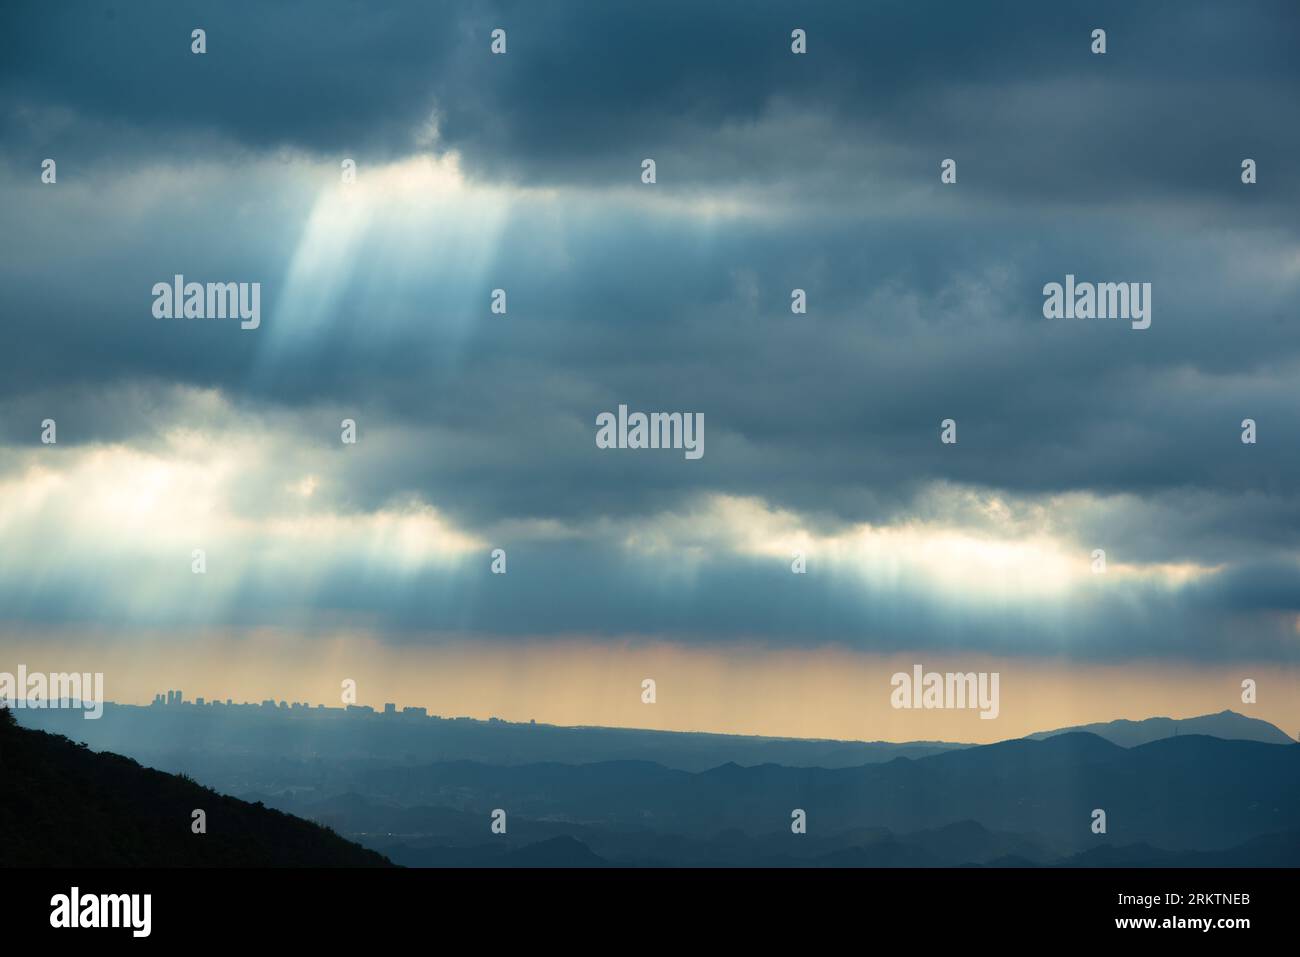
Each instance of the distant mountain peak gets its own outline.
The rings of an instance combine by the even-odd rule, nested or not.
[[[1027,738],[1040,740],[1069,733],[1085,732],[1096,735],[1123,747],[1132,747],[1171,737],[1183,735],[1201,735],[1228,740],[1245,740],[1276,744],[1295,743],[1292,738],[1276,726],[1268,722],[1226,709],[1218,713],[1180,719],[1160,716],[1137,720],[1125,719],[1074,726],[1030,734]]]

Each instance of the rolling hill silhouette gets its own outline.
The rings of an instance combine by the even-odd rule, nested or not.
[[[0,837],[12,863],[255,865],[388,863],[337,836],[346,835],[397,863],[410,866],[598,867],[603,866],[1300,866],[1300,746],[1184,733],[1125,748],[1093,733],[1067,731],[855,766],[830,768],[727,762],[696,772],[644,760],[488,764],[472,761],[323,760],[286,757],[265,772],[266,787],[238,792],[257,803],[223,797],[185,778],[149,770],[115,754],[96,754],[54,735],[5,726],[0,744]],[[1213,726],[1223,732],[1264,724],[1229,713]],[[490,811],[509,809],[509,835],[490,833]],[[197,806],[208,813],[208,834],[190,834],[190,811]],[[265,765],[232,755],[222,758],[236,774]],[[791,834],[791,810],[807,812],[807,834]],[[1107,812],[1106,834],[1091,831],[1095,809]],[[1121,723],[1156,731],[1162,724]]]
[[[354,844],[319,825],[273,809],[223,796],[186,778],[148,769],[121,755],[93,752],[63,737],[17,727],[9,710],[0,708],[0,858],[7,867],[71,866],[86,867],[131,866],[169,867],[274,866],[391,866],[382,855]],[[196,808],[206,812],[207,833],[191,833],[191,814]]]
[[[1218,713],[1183,719],[1155,717],[1137,721],[1123,719],[1064,728],[1031,734],[1026,737],[1036,740],[1072,732],[1085,732],[1095,734],[1123,747],[1132,747],[1173,736],[1196,734],[1231,740],[1248,740],[1279,744],[1294,743],[1284,731],[1269,722],[1245,716],[1229,710]]]
[[[1091,734],[1069,732],[1040,741],[1022,739],[848,769],[724,765],[696,775],[646,762],[604,762],[580,766],[553,764],[495,767],[466,761],[374,770],[366,784],[375,795],[353,816],[324,805],[320,817],[344,832],[396,832],[426,836],[392,852],[395,859],[416,864],[425,850],[440,846],[482,844],[490,808],[510,807],[512,843],[570,835],[606,860],[692,863],[721,859],[738,863],[839,853],[848,861],[973,863],[1001,859],[1051,864],[1101,847],[1150,846],[1131,853],[1153,859],[1163,854],[1232,852],[1239,864],[1253,863],[1242,846],[1269,836],[1300,831],[1300,747],[1187,735],[1126,749]],[[788,824],[794,807],[807,811],[808,835],[792,836]],[[1107,815],[1107,834],[1092,833],[1092,812],[1100,807]],[[902,835],[908,848],[891,852],[885,840]],[[317,817],[316,809],[304,802],[294,812]],[[1282,842],[1282,857],[1298,850]]]

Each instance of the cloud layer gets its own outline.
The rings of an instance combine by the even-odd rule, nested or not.
[[[1293,328],[1300,273],[1296,178],[1299,15],[1289,3],[1099,5],[1080,15],[1026,2],[985,10],[899,3],[803,10],[791,5],[399,4],[379,12],[344,2],[271,7],[10,7],[0,43],[0,201],[7,213],[0,260],[0,596],[11,629],[30,630],[75,621],[149,626],[362,627],[397,645],[453,633],[514,640],[633,638],[1045,656],[1295,661],[1300,635],[1300,340]],[[152,318],[150,288],[174,277],[262,283],[262,326]],[[706,456],[596,448],[595,416],[618,407],[704,413]],[[1042,286],[1065,278],[1152,283],[1153,325],[1043,319]],[[488,33],[506,27],[509,54],[490,55]],[[489,550],[507,549],[508,575],[489,573]],[[808,55],[789,53],[791,28],[808,30]],[[1108,54],[1088,52],[1094,26],[1108,29]],[[191,575],[191,549],[208,551],[209,574]],[[207,30],[208,54],[190,54],[192,28]],[[1242,158],[1259,162],[1259,183],[1241,184]],[[958,160],[958,183],[940,184],[939,163]],[[792,289],[807,290],[808,315],[790,313]],[[58,421],[58,445],[38,441],[45,418]],[[957,445],[939,443],[944,418],[958,421]],[[342,419],[358,422],[356,446],[339,442]],[[1242,419],[1257,420],[1259,443],[1241,444]],[[656,159],[658,183],[640,183],[642,158]],[[489,311],[495,288],[508,291],[508,315]],[[40,182],[45,157],[58,160],[58,184]],[[356,160],[356,183],[340,182],[342,160]]]

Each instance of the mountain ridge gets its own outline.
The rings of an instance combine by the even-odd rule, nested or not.
[[[1272,723],[1227,710],[1217,713],[1179,719],[1158,716],[1137,720],[1123,719],[1072,726],[1033,733],[1024,737],[1037,740],[1069,733],[1085,732],[1095,734],[1123,747],[1132,747],[1179,735],[1198,734],[1228,740],[1248,740],[1280,744],[1295,743],[1294,739]]]

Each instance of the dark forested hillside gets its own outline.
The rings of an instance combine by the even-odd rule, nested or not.
[[[66,738],[18,727],[8,709],[0,709],[0,856],[5,866],[385,866],[390,863],[381,855],[347,841],[326,828],[279,811],[218,794],[186,778],[141,767],[134,761],[116,754],[94,752]],[[206,833],[193,833],[194,810],[206,812]]]

